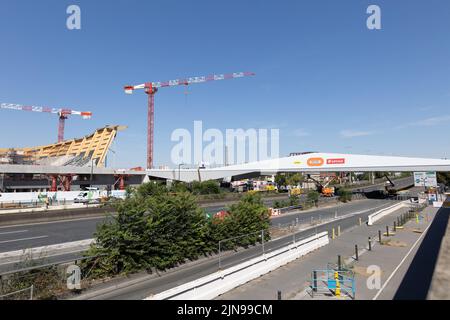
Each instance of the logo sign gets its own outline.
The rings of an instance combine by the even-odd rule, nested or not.
[[[66,274],[70,276],[67,278],[67,288],[70,290],[80,290],[81,288],[81,271],[79,267],[75,265],[71,265],[67,268],[66,273]]]
[[[344,164],[346,160],[343,158],[339,158],[341,159],[327,159],[327,164],[329,165]]]
[[[325,162],[323,158],[309,158],[307,162],[308,166],[313,167],[319,167],[323,166]]]
[[[300,165],[303,163],[300,161],[295,161],[294,164],[296,165]]]

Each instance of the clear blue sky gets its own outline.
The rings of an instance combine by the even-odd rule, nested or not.
[[[183,88],[162,89],[156,96],[156,165],[170,164],[171,132],[178,127],[192,130],[194,120],[202,120],[206,128],[279,128],[281,132],[281,154],[309,150],[332,152],[437,157],[450,157],[450,2],[446,0],[398,1],[366,0],[341,1],[327,0],[258,1],[226,0],[169,1],[131,0],[124,1],[0,0],[0,102],[70,107],[94,112],[94,119],[86,121],[73,116],[66,124],[66,137],[79,137],[108,124],[122,124],[130,127],[118,136],[115,147],[117,167],[144,166],[146,149],[146,96],[142,91],[130,97],[122,92],[123,85],[201,75],[239,71],[254,71],[257,77],[191,86],[187,98]],[[0,147],[15,147],[47,144],[56,140],[57,118],[49,115],[0,110]],[[82,12],[82,30],[72,32],[66,28],[66,7],[71,4],[80,5]],[[382,10],[382,31],[371,31],[366,28],[366,10],[369,4],[378,4]]]

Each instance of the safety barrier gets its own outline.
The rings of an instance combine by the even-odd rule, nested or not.
[[[413,204],[409,201],[404,201],[402,202],[384,209],[378,211],[368,216],[368,221],[367,223],[370,227],[375,222],[388,215],[402,208],[409,207]]]
[[[285,247],[273,251],[226,269],[187,283],[157,294],[148,297],[144,300],[164,300],[168,299],[179,300],[199,300],[212,299],[250,281],[278,268],[311,252],[329,243],[328,232],[323,232],[318,234],[304,239]]]
[[[311,291],[311,296],[314,298],[315,295],[332,295],[338,297],[350,297],[351,299],[355,299],[356,293],[355,277],[353,271],[344,269],[340,270],[335,268],[329,269],[331,268],[323,270],[314,270],[311,275],[310,285]]]

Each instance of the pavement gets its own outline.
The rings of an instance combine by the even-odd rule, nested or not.
[[[424,265],[433,264],[433,261],[421,261],[431,257],[422,255],[430,248],[426,238],[432,234],[432,225],[441,225],[439,217],[447,215],[446,211],[428,207],[424,212],[424,218],[417,223],[413,221],[406,224],[404,230],[398,230],[394,237],[383,237],[383,241],[389,240],[389,245],[378,245],[377,240],[378,229],[384,232],[388,224],[392,230],[394,220],[407,209],[401,209],[382,219],[372,226],[358,225],[348,228],[336,239],[331,241],[329,245],[306,256],[220,296],[218,300],[272,300],[277,298],[278,291],[282,292],[282,299],[291,300],[336,299],[334,297],[320,296],[311,297],[309,287],[312,270],[326,269],[329,262],[337,264],[337,256],[341,255],[343,262],[350,266],[355,273],[356,289],[356,299],[364,300],[377,299],[386,300],[408,298],[415,298],[422,299],[423,287],[427,287],[429,272],[418,276],[417,272],[424,272],[424,268],[418,269],[417,264]],[[381,274],[380,286],[369,289],[366,283],[370,275],[366,267],[373,266],[380,266]],[[372,251],[368,251],[368,239],[370,235],[373,240]],[[358,245],[359,260],[355,262],[355,245]],[[436,224],[431,223],[437,214]],[[413,273],[412,279],[407,273]]]

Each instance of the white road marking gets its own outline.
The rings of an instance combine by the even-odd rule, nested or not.
[[[24,233],[29,231],[27,230],[18,230],[18,231],[2,232],[0,232],[0,235],[6,235],[11,234]]]
[[[100,217],[88,217],[84,218],[70,219],[54,221],[44,222],[30,223],[14,225],[5,226],[1,226],[0,229],[4,229],[17,227],[32,226],[37,225],[54,224],[61,223],[74,222],[88,220],[99,220],[107,218],[108,216],[104,215],[106,216]]]
[[[50,237],[47,235],[44,236],[34,237],[18,239],[4,241],[0,241],[0,244],[15,242],[31,240],[40,239]]]
[[[430,224],[424,231],[414,244],[400,263],[396,268],[385,282],[381,289],[379,290],[372,300],[376,300],[388,284],[389,282],[400,268],[402,265],[406,260],[417,245],[425,235],[430,227],[431,227],[432,223],[430,223]]]

